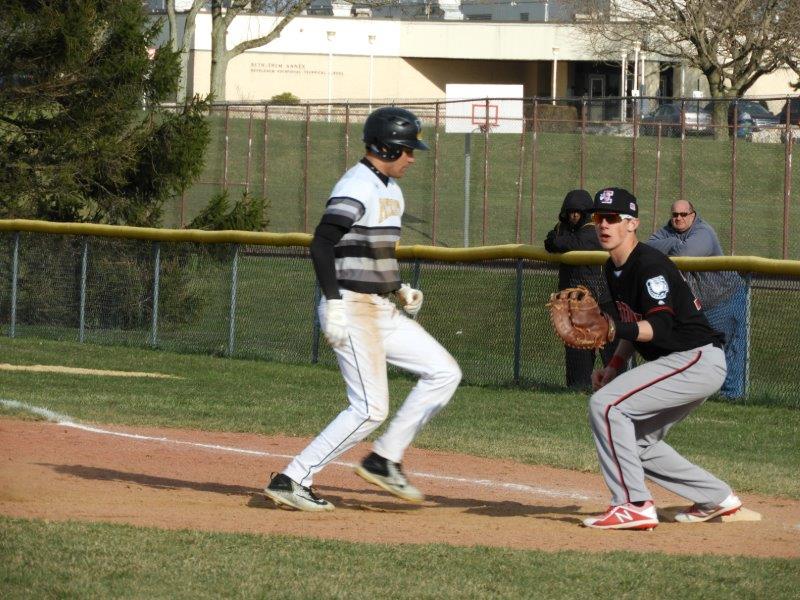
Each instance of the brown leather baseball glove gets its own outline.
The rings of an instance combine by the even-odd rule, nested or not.
[[[552,323],[556,333],[568,347],[580,349],[594,349],[603,347],[606,343],[612,341],[615,336],[615,329],[613,319],[601,311],[597,302],[588,289],[584,285],[565,289],[551,294],[549,302],[545,305],[549,308]]]

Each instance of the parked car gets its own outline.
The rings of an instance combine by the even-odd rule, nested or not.
[[[661,134],[667,136],[679,136],[681,132],[681,103],[666,103],[659,106],[657,110],[641,118],[640,135],[658,135],[658,125],[661,124]],[[687,101],[683,104],[685,129],[687,133],[693,134],[708,135],[712,133],[712,115],[704,107],[700,107],[698,102]]]
[[[740,99],[735,102],[730,102],[728,106],[728,123],[729,127],[733,127],[734,113],[737,115],[737,127],[736,129],[738,137],[745,137],[748,133],[779,126],[780,122],[779,117],[768,110],[762,101]],[[710,102],[703,108],[710,113],[713,113],[714,102]]]
[[[793,125],[800,125],[800,96],[795,98],[791,98],[786,101],[779,113],[779,121],[782,125],[786,123],[786,105],[789,104],[790,114],[789,122]]]

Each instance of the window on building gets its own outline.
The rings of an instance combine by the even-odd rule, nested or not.
[[[528,22],[529,20],[529,13],[527,12],[521,12],[519,16],[519,20],[521,21]]]

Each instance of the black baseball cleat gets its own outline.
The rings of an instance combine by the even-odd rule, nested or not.
[[[373,452],[365,458],[355,472],[364,479],[405,500],[415,502],[420,502],[424,500],[424,496],[417,488],[410,484],[402,471],[401,464],[390,461]]]
[[[303,511],[315,512],[335,510],[333,504],[317,496],[310,487],[303,486],[282,473],[274,474],[269,484],[264,490],[265,496],[270,499],[277,505],[281,505]]]

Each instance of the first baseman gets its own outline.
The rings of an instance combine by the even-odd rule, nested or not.
[[[612,316],[619,344],[609,364],[592,375],[594,393],[589,400],[589,419],[603,476],[611,492],[611,505],[604,514],[583,520],[585,527],[604,529],[653,529],[659,522],[651,494],[645,484],[645,477],[694,502],[693,506],[677,514],[676,521],[684,523],[701,522],[738,511],[742,503],[727,484],[680,455],[664,439],[669,430],[720,389],[726,375],[726,363],[722,346],[723,336],[711,328],[697,300],[675,265],[664,254],[637,240],[638,208],[636,198],[623,188],[608,188],[595,194],[593,219],[601,246],[611,254],[603,270],[618,313]],[[625,373],[617,374],[635,349],[647,362]]]
[[[424,495],[405,478],[401,465],[405,451],[422,427],[449,402],[461,379],[461,370],[451,355],[415,321],[398,310],[393,300],[396,296],[406,313],[416,315],[423,301],[422,292],[401,283],[395,251],[400,235],[405,198],[396,182],[415,161],[414,151],[429,149],[420,138],[422,124],[412,112],[398,107],[384,107],[371,112],[364,125],[365,157],[345,173],[333,189],[310,246],[316,276],[324,296],[319,307],[320,322],[326,338],[334,349],[345,384],[349,404],[282,472],[273,476],[264,493],[277,504],[308,511],[330,511],[335,507],[310,489],[314,476],[329,463],[375,431],[388,416],[389,402],[387,362],[418,375],[419,380],[355,473],[404,500],[420,502]]]

